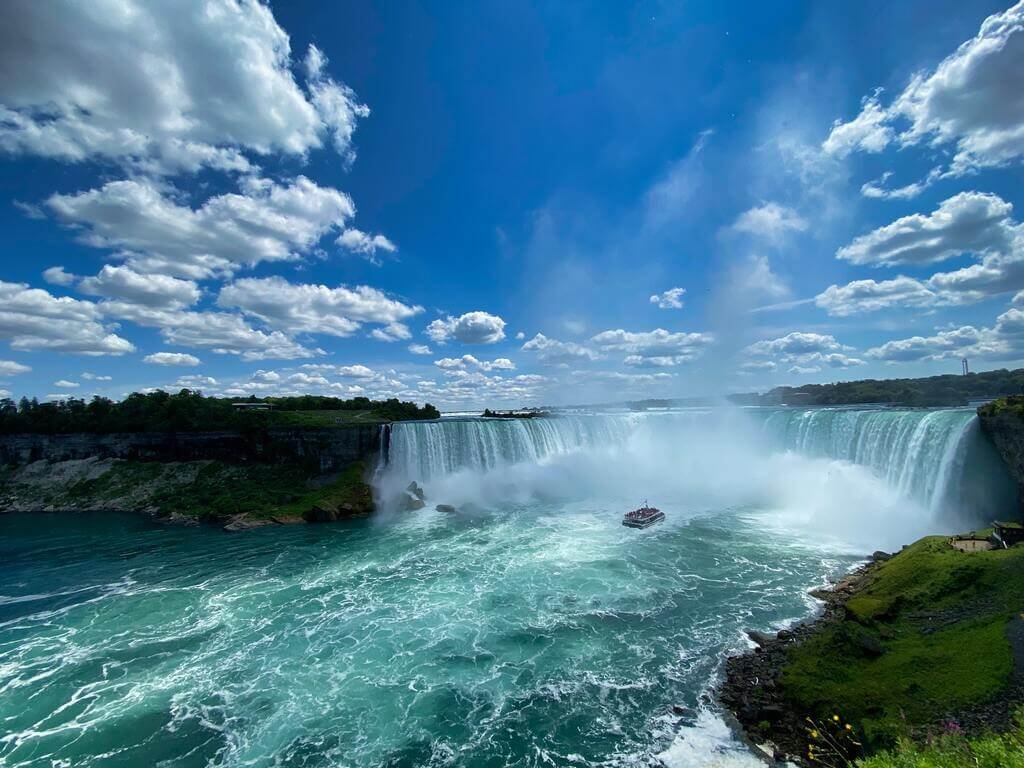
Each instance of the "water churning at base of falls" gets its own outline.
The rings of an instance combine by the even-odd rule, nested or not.
[[[425,486],[429,506],[416,512],[383,511],[372,519],[317,526],[280,526],[231,535],[209,527],[164,527],[127,515],[0,516],[0,764],[15,767],[393,766],[667,766],[682,768],[759,765],[732,736],[708,695],[725,654],[745,647],[744,628],[774,629],[806,616],[814,606],[806,591],[851,567],[870,549],[897,546],[915,535],[954,527],[980,505],[998,506],[1005,480],[967,410],[895,411],[857,409],[722,411],[513,420],[459,420],[395,425],[388,465],[378,475],[382,500],[415,478]],[[639,532],[620,525],[622,513],[646,498],[668,514],[664,523]],[[451,503],[457,512],[434,511],[437,503]]]

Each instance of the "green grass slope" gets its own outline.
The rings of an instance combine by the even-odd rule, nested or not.
[[[1008,691],[1015,665],[1008,630],[1024,608],[1024,548],[965,554],[950,547],[945,537],[926,537],[883,564],[865,586],[847,604],[845,619],[824,626],[814,637],[792,648],[780,680],[786,695],[796,707],[816,717],[827,718],[838,712],[845,721],[854,723],[868,747],[890,746],[906,735],[918,735],[962,714],[986,708]]]

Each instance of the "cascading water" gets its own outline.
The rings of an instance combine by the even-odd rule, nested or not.
[[[502,465],[537,461],[553,455],[610,444],[618,444],[627,439],[633,428],[633,423],[626,417],[563,416],[552,418],[516,419],[489,419],[457,418],[431,422],[414,422],[393,424],[388,460],[390,471],[400,477],[427,480],[461,470],[490,471]]]
[[[678,470],[695,472],[693,450],[725,452],[738,470],[772,452],[789,451],[805,457],[843,461],[866,467],[897,494],[928,509],[935,518],[986,520],[1013,507],[1015,488],[997,455],[979,431],[976,415],[969,409],[914,410],[847,408],[774,409],[750,409],[726,418],[709,410],[622,415],[581,415],[528,419],[484,419],[462,418],[394,425],[390,441],[389,464],[383,475],[391,479],[393,488],[412,479],[428,483],[457,473],[472,474],[546,461],[572,453],[615,449],[655,453],[652,462],[672,453],[679,455]],[[697,466],[707,469],[707,456]],[[750,441],[761,441],[755,451]]]
[[[967,507],[981,521],[1012,507],[1015,488],[997,454],[981,433],[975,413],[970,409],[913,410],[841,408],[777,409],[764,416],[764,429],[775,445],[804,455],[844,460],[868,467],[901,495],[918,501],[939,516]]]

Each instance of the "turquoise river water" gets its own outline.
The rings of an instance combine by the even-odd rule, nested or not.
[[[725,654],[746,647],[743,629],[781,627],[814,611],[806,591],[856,564],[871,548],[892,547],[920,533],[955,529],[1012,502],[1008,481],[966,411],[789,411],[559,417],[528,422],[463,420],[397,425],[391,436],[390,462],[376,477],[386,509],[368,521],[226,533],[207,527],[161,527],[138,517],[114,514],[0,516],[0,766],[19,766],[756,766],[732,736],[708,695]],[[431,503],[455,503],[459,513],[387,511],[387,501],[412,478],[424,484]],[[620,526],[621,514],[646,496],[668,513],[665,523],[640,532]]]

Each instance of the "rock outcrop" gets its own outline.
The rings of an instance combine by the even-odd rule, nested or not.
[[[152,461],[183,461],[214,460],[232,463],[261,462],[296,462],[322,473],[338,471],[355,461],[375,462],[381,447],[381,427],[377,425],[348,425],[331,428],[273,428],[249,433],[236,431],[186,432],[147,432],[104,434],[77,433],[67,434],[22,434],[0,435],[0,465],[23,465],[40,460],[61,461],[106,458]]]
[[[1018,496],[1024,504],[1024,397],[1014,396],[996,400],[979,408],[978,413],[981,430],[992,442],[1018,485]]]

